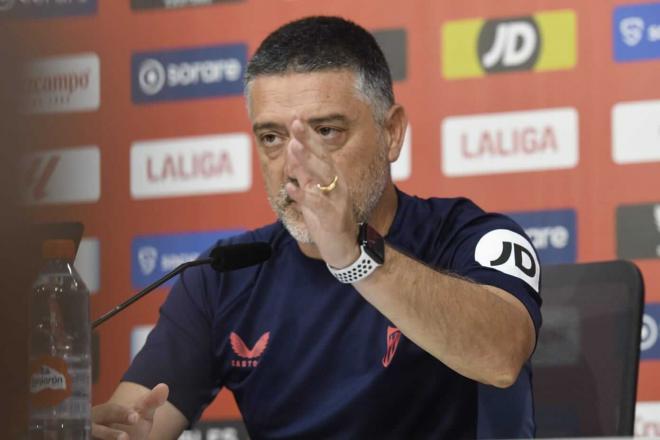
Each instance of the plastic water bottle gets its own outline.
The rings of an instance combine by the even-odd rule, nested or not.
[[[74,244],[69,240],[48,240],[43,244],[42,253],[45,263],[32,288],[30,351],[30,395],[29,440],[63,439],[72,440],[90,439],[91,383],[91,333],[89,315],[89,291],[72,264],[75,255]]]

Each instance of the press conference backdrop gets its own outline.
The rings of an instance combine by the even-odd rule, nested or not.
[[[506,212],[520,222],[536,245],[543,264],[623,258],[635,260],[642,270],[647,284],[636,432],[641,436],[660,434],[660,348],[658,337],[660,307],[660,2],[539,0],[534,2],[471,0],[458,2],[377,0],[361,1],[283,0],[0,0],[0,16],[29,34],[60,39],[55,49],[37,50],[20,87],[27,93],[22,109],[35,124],[53,129],[54,135],[35,139],[34,152],[23,159],[24,199],[39,220],[82,220],[87,227],[77,263],[92,292],[92,313],[97,316],[181,262],[193,258],[215,240],[274,220],[266,200],[242,95],[242,77],[248,59],[268,32],[285,22],[311,14],[343,15],[369,28],[379,41],[391,66],[397,98],[407,109],[410,122],[402,155],[391,169],[400,189],[423,196],[468,196],[488,210]],[[99,328],[94,402],[106,400],[157,318],[157,311],[168,290],[163,288]],[[237,438],[243,435],[239,424],[216,424],[241,418],[230,395],[224,392],[205,412],[200,430],[186,434],[190,438]]]

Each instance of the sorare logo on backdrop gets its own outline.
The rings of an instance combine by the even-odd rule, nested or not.
[[[644,310],[641,333],[640,356],[641,360],[656,360],[660,359],[660,344],[658,344],[658,335],[660,320],[660,303],[646,303]]]
[[[92,15],[97,12],[97,0],[0,0],[0,18],[4,17],[17,18],[50,18],[70,16]]]
[[[612,33],[613,39],[614,57],[617,62],[625,62],[660,58],[660,3],[642,4],[616,7],[613,14]]]
[[[538,253],[540,262],[546,264],[574,263],[576,259],[576,214],[574,209],[567,209],[563,210],[554,210],[530,212],[519,212],[506,214],[523,228],[531,240]]]
[[[233,3],[242,1],[244,0],[131,0],[131,6],[133,10],[163,8],[168,9],[211,5],[219,3]]]
[[[218,240],[239,234],[243,230],[223,230],[219,231],[184,233],[165,235],[148,235],[135,237],[132,242],[131,251],[132,283],[135,289],[142,289],[174,269],[181,264],[196,259],[203,252],[215,244]],[[174,279],[165,284],[170,285],[174,284]]]
[[[132,56],[132,98],[134,103],[140,103],[241,95],[243,91],[243,77],[247,59],[247,44],[237,44],[210,46],[153,52],[145,52],[137,53]]]

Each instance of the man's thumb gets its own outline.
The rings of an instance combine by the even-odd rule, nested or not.
[[[166,402],[169,393],[169,389],[167,385],[163,383],[159,383],[142,398],[138,401],[135,407],[135,411],[137,411],[143,419],[152,420],[155,410]]]

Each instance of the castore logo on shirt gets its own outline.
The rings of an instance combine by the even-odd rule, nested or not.
[[[270,332],[265,332],[256,342],[252,349],[249,348],[239,335],[234,332],[230,332],[230,342],[232,349],[236,355],[243,359],[235,359],[230,362],[233,367],[250,368],[258,367],[258,359],[263,353],[267,347],[270,336]]]

